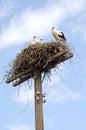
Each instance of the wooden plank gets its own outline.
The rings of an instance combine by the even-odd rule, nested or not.
[[[58,61],[58,64],[57,63],[52,65],[52,69],[53,68],[57,65],[69,59],[74,56],[73,55],[72,53],[67,53],[69,54],[65,55],[66,56],[62,59]],[[48,68],[50,71],[51,67],[51,65],[49,68],[49,64],[51,64],[51,60],[48,64]],[[43,69],[46,71],[47,67],[47,66]],[[52,60],[52,62],[53,62],[53,61]]]
[[[32,78],[32,74],[31,74],[27,76],[26,76],[22,78],[22,77],[18,79],[20,80],[16,80],[13,84],[14,87],[18,85],[19,85],[27,80],[30,80],[28,79]]]
[[[23,77],[21,76],[26,75],[30,73],[33,69],[34,68],[30,68],[26,70],[24,70],[24,71],[12,76],[7,78],[6,83],[9,83],[17,79],[18,78]]]
[[[47,63],[42,67],[45,68],[48,64],[48,63],[52,61],[52,59],[58,58],[60,56],[66,52],[66,50],[64,50],[60,52],[52,55],[53,56],[49,56]],[[57,62],[57,64],[58,64],[58,63]]]

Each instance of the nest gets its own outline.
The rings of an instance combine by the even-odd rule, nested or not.
[[[71,51],[67,45],[57,42],[47,42],[49,43],[39,44],[31,45],[26,48],[23,50],[17,55],[15,60],[14,60],[10,70],[7,76],[6,84],[7,83],[11,82],[15,80],[17,80],[13,83],[13,87],[14,86],[18,85],[27,80],[31,78],[33,78],[34,74],[34,73],[36,70],[40,70],[41,73],[48,73],[51,69],[55,67],[62,62],[72,57],[74,55],[71,52]]]

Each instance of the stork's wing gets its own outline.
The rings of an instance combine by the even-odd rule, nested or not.
[[[62,36],[64,36],[64,34],[65,33],[61,32]]]
[[[63,35],[58,35],[59,37],[65,39],[66,41],[66,39],[63,33],[61,34]]]

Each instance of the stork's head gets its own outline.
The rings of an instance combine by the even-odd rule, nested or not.
[[[52,31],[54,28],[56,27],[52,27]]]
[[[33,40],[36,40],[36,36],[33,36]]]
[[[36,36],[33,36],[33,38],[36,38]]]

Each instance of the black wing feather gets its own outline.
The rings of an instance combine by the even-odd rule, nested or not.
[[[60,37],[66,40],[66,39],[63,32],[60,33],[63,35],[57,35]]]

